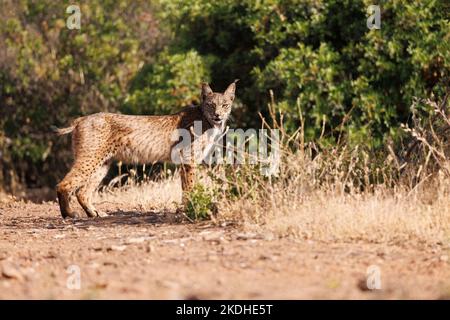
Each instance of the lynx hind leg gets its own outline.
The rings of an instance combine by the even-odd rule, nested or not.
[[[63,180],[57,187],[57,191],[62,217],[76,217],[76,214],[70,209],[69,202],[70,196],[76,193],[78,200],[88,215],[98,215],[91,203],[92,190],[98,185],[94,181],[102,182],[100,176],[106,169],[101,170],[102,164],[106,164],[107,157],[110,147],[107,142],[107,136],[110,131],[109,126],[102,113],[97,115],[89,116],[78,122],[72,133],[72,148],[75,160],[73,167]],[[102,162],[98,155],[102,155],[103,162]]]
[[[107,173],[109,168],[109,164],[104,164],[95,170],[84,185],[78,189],[76,193],[77,199],[79,203],[86,213],[88,217],[105,217],[108,215],[105,213],[97,210],[92,203],[92,199],[95,192],[97,188]]]
[[[76,167],[73,167],[61,182],[57,186],[57,195],[60,208],[61,214],[64,219],[69,217],[72,218],[76,218],[78,217],[77,213],[72,210],[70,206],[70,199],[73,194],[78,188],[81,183],[82,179]]]

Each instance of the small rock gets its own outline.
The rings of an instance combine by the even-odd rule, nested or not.
[[[111,245],[111,247],[109,249],[113,251],[123,251],[127,248],[126,247],[125,245]]]
[[[103,264],[105,266],[110,266],[117,267],[118,265],[116,262],[112,261],[104,261]]]
[[[0,251],[0,260],[4,260],[8,258],[8,253],[5,251]]]
[[[51,251],[50,250],[47,254],[47,255],[44,256],[44,258],[49,259],[54,259],[58,257],[58,256],[55,252]]]
[[[221,232],[207,232],[201,234],[204,241],[219,242],[223,241],[224,240],[223,233]]]
[[[107,288],[108,284],[107,282],[97,282],[96,284],[95,282],[94,288],[98,290],[99,289],[103,289]]]
[[[444,262],[448,262],[449,258],[448,255],[443,255],[441,256],[440,257],[440,261]]]
[[[259,258],[260,260],[264,260],[275,261],[278,259],[276,257],[266,254],[261,254]]]
[[[16,279],[20,281],[24,279],[24,277],[23,273],[18,266],[15,265],[11,263],[2,263],[1,267],[2,273],[1,273],[3,277],[10,279]]]
[[[93,262],[88,265],[90,268],[97,269],[100,267],[100,264],[96,262]]]
[[[357,282],[356,286],[357,286],[358,289],[364,292],[370,291],[370,290],[367,286],[367,279],[363,278],[360,278]]]
[[[129,244],[137,244],[142,243],[150,239],[150,237],[138,237],[136,238],[130,238],[126,240],[126,243]]]
[[[250,233],[240,233],[236,234],[236,239],[239,240],[259,239],[263,238],[259,235],[258,234],[249,232]]]

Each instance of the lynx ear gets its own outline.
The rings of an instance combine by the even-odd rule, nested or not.
[[[234,100],[235,94],[236,84],[239,80],[240,79],[236,79],[233,83],[230,84],[224,93],[224,95],[228,96],[231,100]]]
[[[213,92],[208,83],[202,83],[202,90],[201,97],[202,95],[202,100],[205,100],[209,95],[213,94]]]

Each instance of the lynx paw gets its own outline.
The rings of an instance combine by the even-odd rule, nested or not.
[[[97,218],[98,217],[108,217],[108,214],[104,212],[100,211],[96,211]]]

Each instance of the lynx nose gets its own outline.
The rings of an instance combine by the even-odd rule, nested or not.
[[[216,121],[220,121],[221,119],[220,115],[216,113],[215,115],[214,113],[214,120]]]

